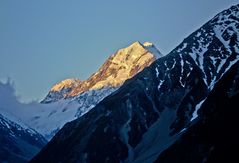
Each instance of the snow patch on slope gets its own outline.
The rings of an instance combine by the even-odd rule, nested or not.
[[[204,102],[206,99],[203,100],[199,103],[197,104],[194,111],[192,115],[192,117],[190,121],[192,121],[198,117],[198,111],[201,107],[201,106]]]

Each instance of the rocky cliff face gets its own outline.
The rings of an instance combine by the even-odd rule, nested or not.
[[[41,103],[48,103],[57,101],[64,98],[74,97],[82,93],[92,90],[97,90],[108,87],[112,87],[116,88],[122,85],[124,82],[126,80],[133,77],[136,74],[141,71],[148,66],[159,57],[162,57],[162,55],[152,43],[147,42],[143,44],[136,42],[128,47],[119,50],[114,54],[107,59],[105,63],[101,66],[99,70],[86,80],[82,81],[75,79],[70,79],[64,80],[53,86],[46,98]]]
[[[207,163],[224,162],[229,162],[234,163],[239,162],[239,159],[237,153],[239,145],[238,118],[239,112],[238,108],[239,100],[239,63],[236,63],[215,86],[213,90],[209,95],[198,112],[199,117],[197,123],[193,124],[184,130],[181,138],[180,138],[171,146],[160,155],[155,162],[162,163],[180,162],[181,163],[199,163],[203,162]]]
[[[239,59],[239,4],[220,13],[187,38],[169,54],[159,59],[131,79],[126,81],[117,91],[107,97],[86,114],[80,118],[65,125],[48,144],[31,162],[43,162],[47,161],[54,162],[152,162],[156,160],[160,154],[177,141],[183,133],[187,132],[188,127],[197,122],[200,116],[198,114],[201,106],[215,85],[222,77]]]

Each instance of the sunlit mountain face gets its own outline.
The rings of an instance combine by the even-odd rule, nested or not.
[[[95,90],[99,90],[103,88],[111,87],[116,88],[122,85],[127,79],[132,78],[136,74],[143,70],[144,68],[148,66],[158,58],[162,57],[162,54],[158,50],[152,43],[146,42],[142,45],[140,42],[136,42],[127,47],[119,50],[114,54],[107,59],[105,63],[101,66],[99,70],[88,78],[88,79],[84,81],[80,81],[79,79],[67,79],[60,82],[53,86],[50,91],[46,98],[41,103],[48,103],[57,101],[63,98],[69,98],[74,97],[87,91]]]

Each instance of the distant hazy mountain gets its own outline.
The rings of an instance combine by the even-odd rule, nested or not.
[[[228,71],[233,65],[238,63],[239,57],[239,4],[220,13],[188,37],[177,47],[167,55],[159,59],[134,77],[126,82],[116,91],[104,99],[86,114],[74,121],[67,123],[31,162],[139,162],[155,162],[153,161],[175,162],[176,158],[179,158],[179,162],[204,162],[208,158],[211,163],[214,159],[219,161],[222,156],[231,156],[227,152],[223,153],[223,146],[227,147],[227,140],[223,140],[223,135],[218,138],[213,131],[221,135],[220,125],[224,125],[223,114],[229,119],[230,111],[233,114],[237,113],[234,106],[238,106],[238,102],[237,98],[239,90],[238,83],[238,69],[230,71],[235,71],[230,76]],[[230,139],[229,144],[230,148],[224,148],[234,152],[238,147],[238,141],[237,137],[231,137],[225,134],[226,138]],[[231,121],[234,128],[230,126],[222,126],[225,131],[233,135],[233,128],[236,131],[236,126],[231,120],[227,123],[229,125]],[[212,133],[216,138],[209,137],[205,139],[198,137],[208,132]],[[227,109],[223,102],[227,104],[232,102],[231,108]],[[214,88],[215,83],[220,83]],[[187,154],[189,154],[189,160],[187,160]],[[235,139],[235,146],[232,146]],[[184,156],[179,155],[180,151]],[[225,79],[220,79],[225,75]],[[217,104],[217,100],[222,100]],[[201,134],[199,129],[203,129]],[[234,119],[237,114],[232,116]],[[202,105],[203,110],[200,109]]]

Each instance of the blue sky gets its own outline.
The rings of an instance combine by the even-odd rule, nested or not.
[[[126,46],[135,41],[149,41],[154,43],[162,53],[167,54],[185,38],[194,31],[219,12],[239,2],[236,0],[173,0],[119,0],[103,0],[99,1],[95,0],[73,0],[69,1],[63,0],[43,0],[39,1],[27,0],[22,1],[16,0],[0,0],[0,79],[5,80],[8,76],[14,81],[17,91],[23,101],[37,100],[41,99],[45,96],[52,85],[61,80],[67,78],[78,78],[84,80],[97,70],[109,56],[117,50]]]

